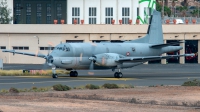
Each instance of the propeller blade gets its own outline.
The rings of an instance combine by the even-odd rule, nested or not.
[[[54,45],[52,42],[48,42],[48,56],[50,52],[51,52],[52,48]]]
[[[94,63],[95,62],[91,61],[89,69],[92,70],[94,69]]]
[[[93,56],[88,59],[91,60],[90,66],[89,69],[92,70],[94,69],[94,64],[96,61],[96,56]]]
[[[104,65],[106,60],[104,56],[102,58],[102,65]]]
[[[82,61],[82,58],[83,54],[81,52],[80,57],[80,61]]]

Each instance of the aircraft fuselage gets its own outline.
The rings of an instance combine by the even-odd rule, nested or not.
[[[163,48],[157,49],[153,48],[155,49],[148,47],[152,44],[142,43],[64,43],[56,46],[52,52],[49,54],[52,55],[54,60],[53,63],[56,66],[61,68],[70,69],[88,69],[91,62],[91,60],[89,60],[89,57],[99,54],[106,53],[114,53],[122,55],[128,57],[132,57],[151,56],[158,56],[164,53],[169,52],[176,51],[182,49],[182,47],[178,46],[170,46]],[[121,66],[121,68],[128,68],[144,63],[142,62],[136,63],[132,63],[128,62],[130,63],[123,63]],[[94,69],[107,69],[114,68],[117,66],[112,66],[106,67],[108,66],[102,67],[104,66],[99,66],[95,64],[94,67]]]

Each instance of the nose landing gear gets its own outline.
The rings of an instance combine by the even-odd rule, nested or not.
[[[52,73],[52,78],[58,78],[58,75],[56,73],[56,67],[54,66],[52,67],[52,71],[53,75]]]

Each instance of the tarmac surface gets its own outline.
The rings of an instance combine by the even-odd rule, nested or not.
[[[120,71],[124,74],[123,78],[113,78],[115,73],[110,70],[101,70],[95,71],[81,70],[77,70],[80,76],[76,77],[70,77],[65,75],[61,75],[56,79],[54,79],[50,76],[0,76],[0,90],[3,89],[9,89],[10,87],[21,88],[32,88],[33,86],[40,87],[46,87],[51,86],[55,84],[64,84],[69,86],[72,87],[82,86],[88,84],[102,85],[106,83],[125,84],[130,84],[134,86],[143,86],[164,85],[181,85],[186,81],[197,79],[200,80],[200,65],[198,64],[168,64],[164,65],[158,64],[150,64],[146,65],[141,65],[128,69],[124,69]],[[15,69],[41,69],[43,65],[23,65],[7,64],[9,65],[4,65],[4,70]],[[93,73],[91,76],[91,72]]]

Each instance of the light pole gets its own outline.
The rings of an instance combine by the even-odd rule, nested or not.
[[[164,0],[162,0],[162,16],[164,20]]]
[[[198,19],[199,17],[199,1],[197,1],[198,3]]]

